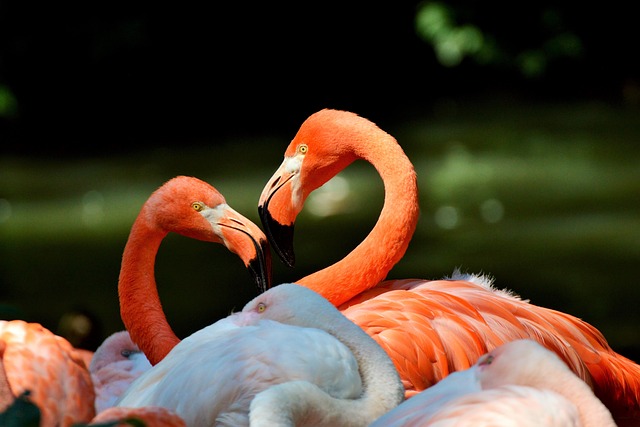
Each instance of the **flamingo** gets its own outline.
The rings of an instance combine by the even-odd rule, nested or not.
[[[270,254],[266,237],[259,227],[230,207],[223,196],[212,186],[194,177],[178,176],[168,181],[155,191],[144,204],[131,229],[123,254],[118,286],[121,318],[132,339],[144,353],[152,365],[157,364],[180,340],[173,331],[164,315],[158,294],[154,273],[155,258],[162,240],[170,231],[195,239],[222,244],[240,257],[252,275],[261,292],[271,286]]]
[[[272,247],[285,264],[294,266],[293,235],[295,219],[302,209],[307,196],[357,159],[368,161],[376,168],[384,183],[385,199],[378,221],[365,239],[339,262],[295,281],[325,296],[350,319],[367,331],[391,356],[403,380],[408,398],[438,382],[452,372],[468,368],[483,354],[502,344],[516,339],[531,338],[558,354],[578,376],[593,386],[595,393],[606,405],[619,423],[625,420],[640,421],[640,365],[614,351],[600,331],[588,323],[568,314],[535,305],[506,290],[498,290],[488,276],[460,274],[457,270],[452,277],[441,280],[409,279],[385,280],[388,273],[404,254],[415,230],[419,214],[417,179],[413,166],[396,139],[367,119],[347,111],[324,109],[307,118],[285,151],[284,160],[263,188],[258,205],[259,216]]]
[[[177,413],[188,425],[211,426],[284,426],[303,425],[326,426],[365,426],[400,403],[404,398],[404,387],[392,362],[384,350],[360,328],[345,317],[328,301],[309,289],[295,284],[281,284],[254,298],[242,310],[194,333],[175,346],[163,360],[135,380],[116,405],[131,408],[159,405]]]
[[[96,350],[90,363],[89,368],[95,391],[95,407],[97,415],[114,405],[116,401],[136,378],[152,366],[144,354],[132,340],[128,331],[124,330],[113,333],[107,337]]]
[[[79,422],[88,422],[95,416],[94,403],[94,390],[90,375],[81,354],[65,339],[51,332],[40,324],[21,320],[0,320],[0,354],[2,375],[0,375],[0,401],[5,406],[12,403],[27,392],[26,400],[36,405],[40,411],[41,427],[66,427]],[[0,406],[0,412],[6,408]]]
[[[506,343],[481,356],[472,367],[451,374],[435,385],[405,401],[373,422],[369,427],[448,426],[506,425],[559,427],[570,426],[595,427],[616,427],[611,414],[584,381],[575,375],[557,355],[533,340],[522,339]]]

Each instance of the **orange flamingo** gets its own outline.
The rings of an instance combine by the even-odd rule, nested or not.
[[[31,323],[20,320],[2,321],[0,323],[0,356],[4,380],[0,381],[0,402],[6,406],[24,393],[29,392],[27,400],[34,403],[40,410],[41,420],[40,427],[70,426],[75,423],[90,421],[94,416],[94,390],[90,375],[81,354],[65,339],[56,335],[38,323]],[[0,411],[6,409],[0,406]]]
[[[157,364],[180,341],[169,325],[159,299],[154,273],[155,258],[162,240],[170,231],[195,239],[223,244],[232,252],[238,255],[252,274],[261,292],[271,286],[270,254],[267,239],[259,227],[227,205],[224,197],[212,186],[194,177],[178,176],[168,181],[154,192],[144,204],[131,229],[123,254],[118,286],[121,317],[133,340],[145,354],[152,365]]]
[[[153,271],[155,258],[161,240],[170,232],[176,232],[192,238],[223,244],[240,257],[251,272],[260,290],[270,287],[270,264],[267,239],[256,225],[229,207],[220,193],[209,185],[195,178],[180,176],[169,181],[155,192],[145,204],[133,226],[124,252],[119,287],[123,320],[129,327],[132,337],[136,333],[147,346],[141,348],[156,361],[161,359],[178,339],[168,325],[159,301],[148,301],[144,292],[149,290],[157,295]],[[64,426],[91,421],[95,414],[95,390],[88,367],[93,359],[94,353],[74,348],[66,339],[54,334],[37,323],[28,323],[21,320],[0,321],[0,412],[9,407],[19,397],[35,404],[40,411],[42,427]],[[178,417],[162,409],[156,416],[153,408],[135,409],[125,413],[121,407],[98,417],[93,421],[124,416],[148,420],[166,420],[167,424],[154,425],[180,426],[184,424]]]
[[[264,229],[275,251],[288,266],[294,265],[293,238],[294,223],[308,195],[357,159],[368,161],[376,168],[384,183],[385,199],[379,219],[366,238],[343,259],[296,282],[315,290],[341,309],[346,316],[366,330],[391,356],[404,382],[407,397],[411,397],[455,371],[469,368],[481,355],[506,342],[522,338],[534,339],[558,354],[576,374],[588,382],[619,422],[640,419],[640,366],[614,351],[597,329],[580,319],[561,312],[533,305],[507,291],[497,290],[486,277],[458,275],[447,280],[383,280],[404,254],[415,230],[419,214],[417,182],[413,165],[395,139],[370,121],[351,112],[326,109],[309,116],[285,151],[284,160],[265,186],[259,201],[258,208]]]

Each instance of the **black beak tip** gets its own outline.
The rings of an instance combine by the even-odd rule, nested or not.
[[[271,257],[268,244],[265,240],[262,245],[256,247],[259,248],[258,256],[250,261],[248,268],[258,288],[259,293],[262,293],[271,288],[272,286]]]
[[[293,268],[295,265],[295,255],[293,247],[294,225],[282,225],[274,219],[269,212],[266,205],[264,206],[260,205],[258,209],[259,216],[268,239],[281,261],[289,267]]]

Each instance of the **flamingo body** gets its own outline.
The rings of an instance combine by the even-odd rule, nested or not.
[[[289,381],[312,394],[319,393],[324,399],[356,401],[376,385],[366,377],[361,379],[362,364],[354,355],[352,346],[335,337],[346,331],[365,341],[367,352],[382,359],[381,374],[385,382],[379,387],[392,397],[376,398],[376,410],[358,425],[365,425],[401,401],[403,397],[403,388],[393,365],[384,352],[375,342],[317,294],[303,287],[288,284],[278,286],[257,297],[240,312],[231,315],[185,338],[160,362],[134,382],[119,402],[118,406],[130,407],[161,406],[176,412],[189,425],[214,426],[248,426],[252,402],[256,396],[276,385],[288,384],[282,391],[262,397],[265,402],[254,409],[265,416],[252,416],[263,421],[271,416],[282,417],[291,400],[281,398],[279,394],[290,391]],[[270,417],[267,425],[281,425]],[[296,399],[305,394],[296,388]],[[281,408],[277,414],[273,414],[275,408]],[[304,409],[305,415],[313,411]],[[361,419],[361,414],[351,418]]]
[[[417,178],[413,166],[395,139],[370,121],[351,112],[325,109],[311,115],[302,125],[286,150],[283,162],[266,184],[259,200],[258,209],[266,233],[274,250],[287,265],[294,266],[293,237],[294,223],[308,195],[354,161],[360,159],[371,162],[384,182],[385,200],[378,221],[363,241],[339,262],[295,281],[323,295],[342,310],[344,314],[370,334],[389,353],[401,376],[409,397],[431,386],[457,370],[469,368],[483,354],[504,343],[523,338],[531,338],[557,353],[582,379],[592,385],[597,396],[605,403],[619,423],[640,422],[640,365],[612,350],[603,335],[593,326],[574,316],[534,305],[506,291],[496,289],[485,277],[456,275],[452,280],[428,280],[422,279],[386,280],[386,276],[404,254],[416,227],[419,215]]]
[[[496,289],[488,277],[467,275],[456,273],[448,280],[423,281],[419,280],[398,280],[384,281],[370,291],[365,291],[354,300],[340,307],[344,314],[367,331],[397,361],[409,354],[414,356],[404,364],[396,364],[402,377],[409,397],[427,388],[453,372],[469,368],[482,354],[506,342],[535,336],[549,348],[560,354],[578,375],[590,384],[594,384],[588,366],[595,361],[587,353],[597,353],[597,347],[588,340],[599,333],[589,325],[563,313],[541,307],[534,306],[511,293]],[[424,360],[429,362],[416,366],[414,360]]]
[[[75,423],[90,421],[95,414],[94,405],[94,391],[90,376],[82,356],[66,339],[56,335],[37,323],[30,323],[20,320],[5,321],[0,320],[0,352],[5,385],[0,388],[3,396],[0,401],[11,402],[28,390],[28,400],[34,403],[40,410],[42,427],[70,426]]]
[[[96,394],[95,403],[96,413],[99,414],[108,408],[114,406],[117,399],[121,396],[134,380],[144,372],[151,368],[151,364],[139,348],[131,339],[128,331],[118,331],[107,337],[95,352],[89,367]]]
[[[175,410],[180,407],[179,414],[191,425],[214,425],[224,420],[224,425],[248,425],[248,407],[256,393],[272,385],[291,379],[301,379],[312,382],[341,398],[355,398],[362,392],[357,363],[347,348],[325,332],[317,329],[299,330],[295,327],[267,320],[251,325],[243,325],[246,316],[235,314],[198,331],[181,341],[154,369],[132,385],[118,405],[131,407],[160,406]],[[206,413],[200,408],[207,408]]]
[[[562,427],[566,426],[587,427],[614,427],[615,423],[610,413],[589,387],[564,364],[555,353],[545,348],[533,340],[524,339],[509,342],[480,357],[474,365],[467,369],[454,372],[435,385],[407,400],[372,423],[370,427],[404,427],[415,426],[460,427],[486,425],[497,426],[535,426]]]

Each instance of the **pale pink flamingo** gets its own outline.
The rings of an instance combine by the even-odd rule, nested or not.
[[[537,426],[616,427],[611,414],[584,381],[575,375],[557,355],[533,340],[523,339],[505,343],[479,358],[473,366],[465,370],[454,372],[435,385],[407,400],[372,423],[370,427],[433,427],[490,425],[495,426]]]
[[[267,240],[260,228],[229,206],[222,195],[212,186],[194,177],[178,176],[168,181],[154,192],[144,204],[131,229],[123,254],[118,287],[121,317],[133,341],[137,343],[152,364],[158,363],[180,340],[173,331],[164,314],[158,294],[154,272],[155,258],[162,241],[168,233],[173,232],[195,239],[222,244],[232,252],[238,255],[252,274],[260,291],[267,289],[271,284],[270,257]],[[209,280],[196,275],[187,279]]]
[[[2,373],[0,383],[0,404],[9,405],[19,396],[28,391],[27,399],[32,402],[39,408],[41,416],[40,427],[66,427],[76,423],[89,421],[95,416],[94,403],[94,390],[89,372],[81,354],[65,339],[56,335],[38,323],[31,323],[20,320],[0,321],[0,359]],[[0,413],[6,408],[0,406]]]
[[[452,372],[468,368],[484,353],[506,342],[522,338],[533,338],[555,352],[582,378],[593,386],[596,394],[611,411],[618,422],[630,418],[640,421],[640,366],[612,349],[603,335],[593,326],[571,315],[531,304],[507,291],[497,290],[486,277],[455,274],[451,279],[430,281],[422,279],[384,280],[391,269],[404,255],[417,224],[419,213],[417,180],[413,165],[395,139],[370,121],[351,112],[326,109],[313,114],[304,122],[286,150],[283,162],[266,184],[259,200],[258,208],[265,231],[276,253],[290,266],[294,265],[293,227],[308,195],[357,159],[369,161],[381,175],[385,191],[384,203],[379,219],[367,237],[351,252],[341,260],[296,282],[320,293],[341,309],[345,315],[366,330],[390,355],[402,377],[408,397],[433,385]]]
[[[165,407],[178,414],[188,425],[245,426],[272,426],[303,425],[326,426],[365,426],[400,403],[404,398],[404,388],[392,362],[383,349],[360,328],[345,317],[330,303],[315,292],[296,284],[281,284],[263,293],[247,304],[244,309],[194,333],[175,346],[164,359],[132,383],[117,405],[129,408],[152,406]]]
[[[129,332],[125,330],[116,332],[107,337],[96,350],[89,366],[90,371],[96,395],[95,400],[96,413],[99,414],[108,408],[114,406],[116,401],[136,378],[152,366],[144,354],[131,339]]]

